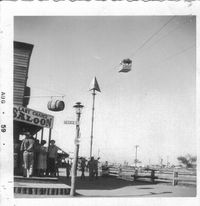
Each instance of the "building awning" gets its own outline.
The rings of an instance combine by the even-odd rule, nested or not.
[[[18,137],[21,133],[21,135],[24,134],[25,131],[29,131],[32,135],[34,135],[40,131],[43,127],[35,126],[36,125],[27,124],[27,123],[14,120],[13,125],[13,131],[14,137]]]

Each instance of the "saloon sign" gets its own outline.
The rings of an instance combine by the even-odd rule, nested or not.
[[[51,115],[50,115],[37,111],[21,106],[14,105],[13,112],[14,121],[15,120],[23,122],[37,126],[51,128],[53,127],[53,123],[54,117]]]

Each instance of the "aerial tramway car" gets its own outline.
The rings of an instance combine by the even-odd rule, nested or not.
[[[123,59],[120,63],[120,68],[119,72],[123,72],[126,73],[130,71],[131,71],[132,67],[132,60],[128,58],[127,59]]]

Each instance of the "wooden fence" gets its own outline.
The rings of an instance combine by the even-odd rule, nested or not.
[[[170,183],[174,186],[178,184],[192,185],[195,186],[196,184],[196,174],[188,171],[183,171],[185,172],[173,170],[169,171],[165,170],[142,169],[140,169],[136,170],[135,168],[131,167],[127,167],[119,168],[121,167],[111,166],[113,167],[109,167],[106,174],[109,176],[113,176],[119,179],[121,179],[129,181],[141,181],[141,180],[145,181],[149,180],[153,183],[162,182]],[[103,170],[102,173],[103,175]]]

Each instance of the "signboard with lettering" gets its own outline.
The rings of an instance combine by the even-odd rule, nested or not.
[[[22,106],[14,105],[13,112],[13,116],[14,120],[27,123],[27,124],[31,124],[36,126],[49,128],[53,128],[53,125],[54,117],[51,115],[46,114],[32,109],[28,108]]]
[[[70,121],[66,120],[65,122],[64,120],[64,124],[74,124],[78,125],[77,121]]]

